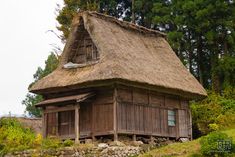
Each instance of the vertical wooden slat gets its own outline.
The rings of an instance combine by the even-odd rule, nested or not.
[[[143,115],[144,111],[144,107],[141,105],[139,106],[140,108],[139,112],[140,110],[140,130],[142,134],[144,131],[144,113]]]
[[[133,88],[131,91],[131,101],[133,116],[132,121],[133,119],[132,126],[132,131],[135,131],[136,129],[136,123],[135,119],[136,115],[135,111],[135,107],[133,99]],[[135,141],[136,139],[136,135],[133,135],[133,139],[135,136]]]
[[[97,58],[94,58],[94,44],[92,42],[91,47],[92,60],[95,60]]]
[[[117,100],[117,90],[115,86],[114,90],[113,101],[113,122],[114,136],[114,141],[117,141],[118,140],[117,129],[117,109],[118,105]]]
[[[189,132],[187,120],[186,120],[188,117],[186,111],[187,110],[182,109],[177,111],[179,112],[179,137],[188,137]]]
[[[79,143],[79,112],[80,106],[78,103],[75,107],[75,143]]]
[[[161,123],[161,119],[160,110],[162,109],[158,108],[157,107],[155,114],[155,118],[156,120],[158,125],[156,129],[157,131],[157,133],[161,134],[161,127],[162,129]]]
[[[59,115],[58,114],[60,113],[56,112],[56,127],[55,125],[56,129],[56,136],[59,136],[59,130],[58,132],[59,124],[59,116],[58,118]]]
[[[152,107],[148,107],[148,116],[147,114],[148,120],[148,131],[149,133],[153,133],[153,125],[152,124],[153,116],[152,111],[155,109]]]

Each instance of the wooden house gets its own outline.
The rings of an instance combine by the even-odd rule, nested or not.
[[[63,139],[69,138],[78,141],[79,139],[90,138],[95,139],[96,136],[113,135],[114,140],[118,140],[118,135],[122,134],[151,136],[178,138],[183,137],[188,138],[192,138],[192,119],[189,107],[189,100],[202,98],[206,96],[206,92],[200,84],[188,71],[177,57],[167,42],[165,34],[154,30],[149,29],[116,19],[112,17],[94,12],[82,12],[75,17],[72,24],[71,31],[63,52],[61,58],[58,68],[53,72],[35,83],[29,90],[34,93],[43,95],[45,100],[36,105],[43,109],[43,136],[58,136]]]

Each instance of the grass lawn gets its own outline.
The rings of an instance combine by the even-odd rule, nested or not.
[[[162,148],[157,148],[150,151],[146,153],[139,156],[140,157],[187,157],[194,156],[196,157],[196,153],[198,157],[199,156],[200,156],[199,150],[200,152],[200,146],[199,142],[200,138],[195,140],[183,143],[176,143],[161,147]],[[235,142],[235,129],[231,129],[223,131],[225,133],[229,136],[233,138],[233,142]]]

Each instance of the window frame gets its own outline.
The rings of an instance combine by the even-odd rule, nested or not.
[[[167,123],[169,127],[175,127],[176,125],[176,110],[174,109],[168,109],[167,112]]]

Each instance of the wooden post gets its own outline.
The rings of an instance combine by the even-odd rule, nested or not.
[[[114,141],[117,141],[118,140],[117,127],[117,98],[116,100],[117,96],[117,90],[115,85],[114,91],[113,102],[114,100],[113,113],[113,118],[114,116],[113,120],[114,119],[113,123],[114,133]]]
[[[176,125],[175,123],[176,127],[176,137],[177,141],[179,138],[179,134],[180,130],[179,131],[180,127],[179,125],[180,125],[179,119],[180,121],[179,116],[180,116],[179,113],[179,109],[175,109],[176,113],[175,111],[176,115],[175,116],[175,121]]]
[[[42,128],[43,128],[42,132],[43,138],[46,138],[46,134],[48,133],[46,133],[47,127],[47,115],[48,114],[44,113],[44,109],[43,108],[42,115]]]
[[[154,137],[152,136],[150,136],[150,141],[153,145],[154,141]]]
[[[59,112],[56,112],[56,135],[58,138],[59,134],[59,114],[58,116]]]
[[[133,137],[133,141],[136,141],[136,135],[134,133]]]
[[[189,113],[189,128],[190,140],[193,140],[192,133],[192,114],[190,109],[188,109]]]
[[[81,105],[77,104],[75,106],[75,143],[78,143],[76,144],[80,143],[79,140],[79,135],[80,137],[79,132],[79,112],[80,106]]]
[[[96,104],[92,103],[92,108],[91,121],[91,131],[92,129],[91,133],[93,142],[96,141],[96,138],[94,134],[95,130],[94,125],[95,121],[94,117],[95,119],[94,114],[94,105]]]

